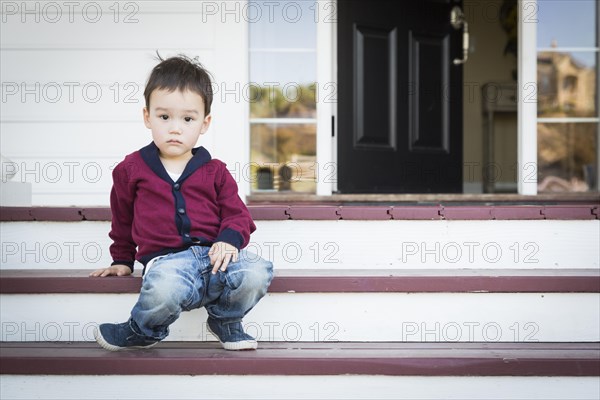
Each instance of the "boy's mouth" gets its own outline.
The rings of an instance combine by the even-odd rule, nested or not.
[[[182,142],[177,140],[168,140],[167,143],[170,144],[182,144]]]

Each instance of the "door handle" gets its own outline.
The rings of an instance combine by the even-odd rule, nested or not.
[[[468,57],[469,45],[469,39],[468,24],[465,18],[464,14],[462,10],[459,6],[454,6],[451,11],[450,22],[453,28],[457,30],[462,26],[463,27],[462,44],[463,55],[462,58],[455,58],[453,61],[454,65],[458,65],[463,64],[467,61]]]

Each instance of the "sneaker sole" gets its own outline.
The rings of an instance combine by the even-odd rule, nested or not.
[[[222,342],[219,338],[212,330],[207,324],[208,331],[216,337],[219,342],[225,350],[235,351],[252,350],[256,350],[258,346],[257,340],[245,340],[237,342]]]
[[[105,349],[111,351],[118,351],[138,349],[147,349],[155,346],[158,342],[153,343],[149,345],[143,346],[132,346],[122,347],[110,344],[104,338],[101,333],[99,328],[97,326],[94,331],[94,335],[95,339],[100,346]]]

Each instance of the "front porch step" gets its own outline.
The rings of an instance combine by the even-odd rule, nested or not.
[[[110,353],[90,343],[14,343],[0,343],[0,397],[4,399],[78,399],[91,395],[97,399],[230,398],[267,399],[295,398],[300,399],[478,399],[486,398],[509,399],[597,399],[600,395],[600,345],[569,343],[368,343],[263,343],[256,352],[226,352],[217,343],[162,343],[150,350]]]
[[[593,219],[583,220],[389,220],[256,220],[257,230],[253,235],[247,250],[272,261],[277,269],[429,269],[557,269],[600,268],[600,220]],[[109,240],[110,222],[104,221],[54,222],[50,221],[0,222],[2,241],[0,269],[60,268],[77,268],[96,269],[110,265]]]
[[[456,376],[600,376],[600,343],[563,343],[372,343],[262,343],[257,351],[239,352],[227,352],[216,343],[161,343],[149,350],[109,352],[92,343],[40,343],[4,342],[0,344],[1,353],[0,374],[54,375],[303,375],[333,375]]]
[[[497,269],[469,269],[461,270],[439,269],[426,269],[376,270],[368,269],[362,270],[276,269],[274,278],[269,288],[269,293],[311,293],[398,292],[440,293],[447,292],[500,293],[600,293],[600,269]],[[90,269],[15,269],[13,270],[0,270],[0,294],[104,293],[139,293],[142,281],[141,272],[136,270],[130,277],[89,278]]]
[[[262,342],[285,341],[352,341],[469,342],[480,341],[537,342],[593,342],[600,341],[600,273],[596,270],[563,270],[487,271],[382,271],[378,272],[278,270],[269,293],[244,320],[246,330]],[[139,276],[129,277],[89,278],[84,270],[14,270],[0,272],[0,311],[2,326],[2,341],[93,341],[93,328],[102,322],[122,322],[128,318],[130,310],[137,298],[141,281]],[[214,341],[205,324],[207,316],[204,309],[184,313],[172,326],[169,341]]]

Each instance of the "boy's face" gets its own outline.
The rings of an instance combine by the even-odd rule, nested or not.
[[[200,135],[206,132],[211,122],[211,115],[204,116],[204,101],[200,95],[191,91],[170,91],[162,89],[153,91],[150,96],[150,109],[144,108],[143,112],[145,125],[152,131],[153,140],[160,152],[160,156],[165,159],[178,160],[186,160],[191,158],[191,150],[195,146]]]

